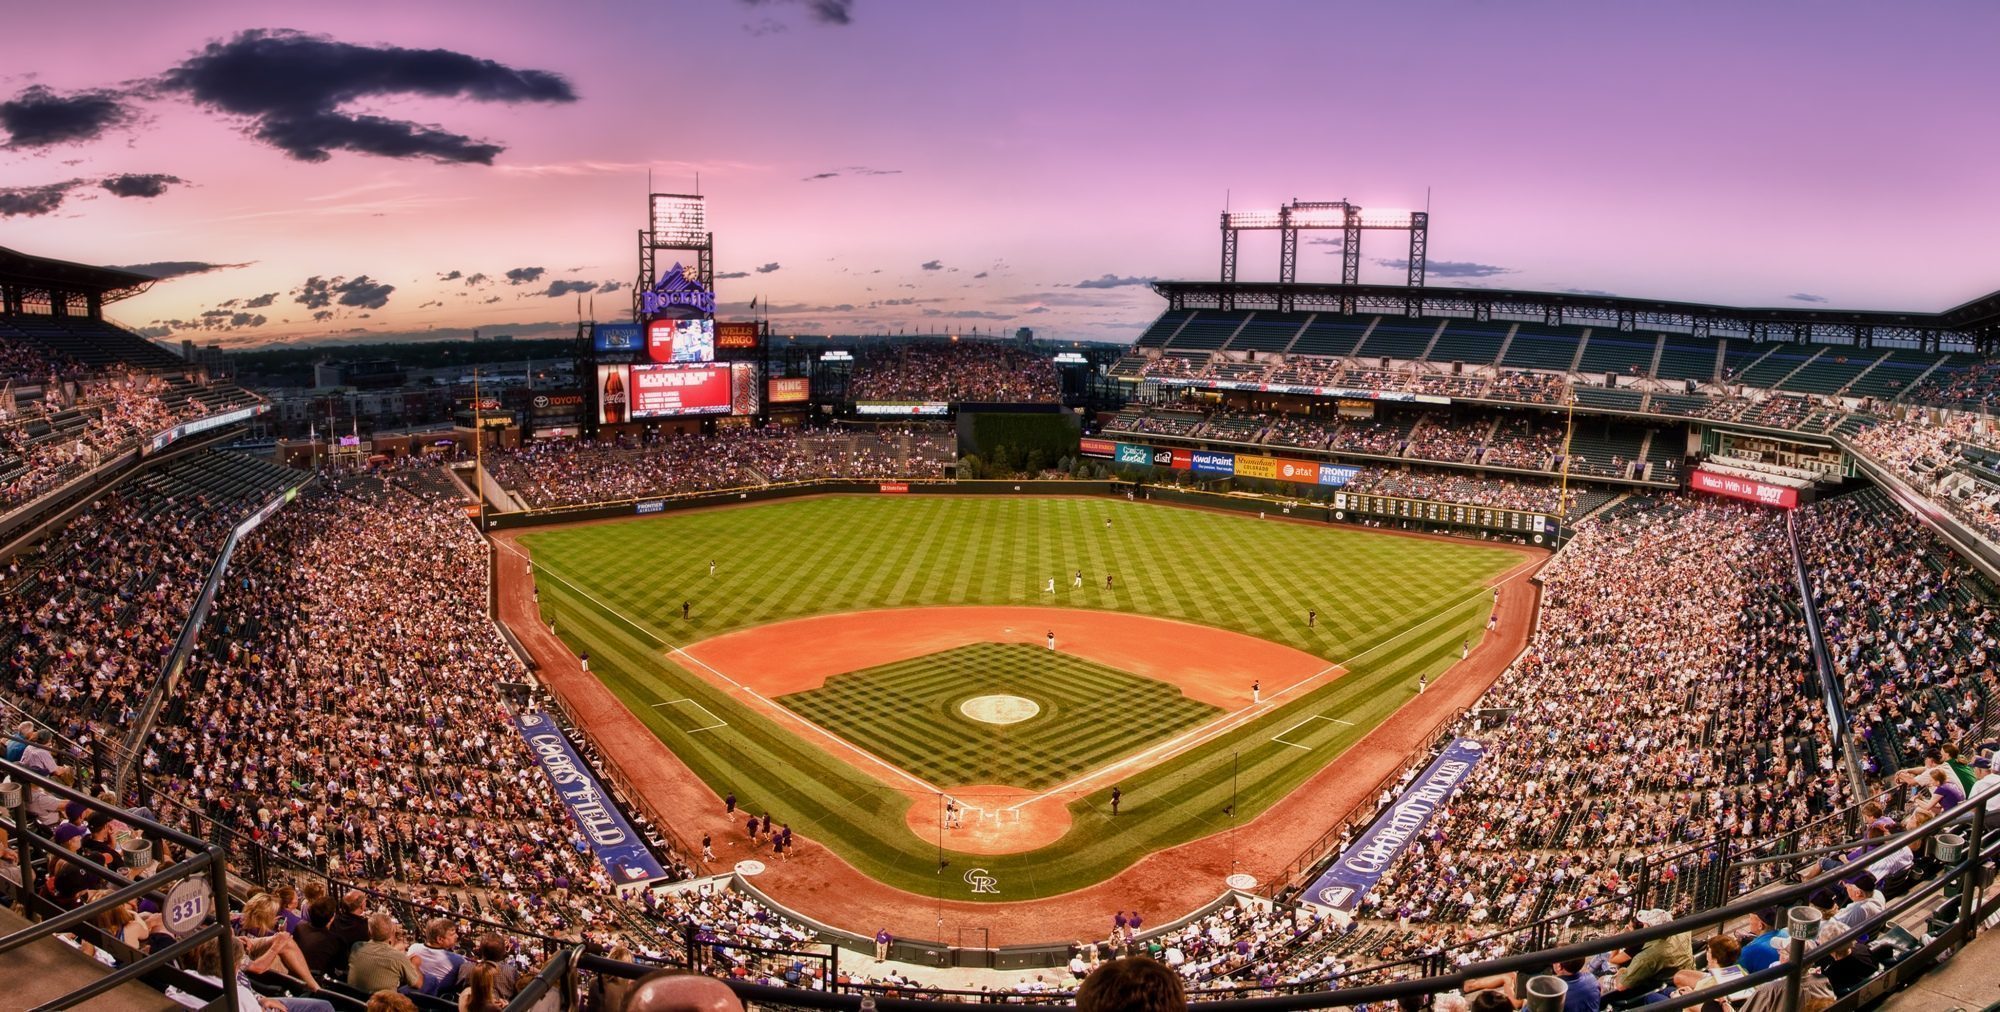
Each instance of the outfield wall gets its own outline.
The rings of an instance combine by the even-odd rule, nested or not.
[[[1444,502],[1346,493],[1338,500],[1321,502],[1273,496],[1215,492],[1172,485],[1139,484],[1122,480],[919,480],[891,481],[823,480],[674,496],[626,500],[598,505],[487,514],[488,531],[664,514],[683,510],[829,494],[892,495],[1057,495],[1102,496],[1128,492],[1145,499],[1188,506],[1294,518],[1323,523],[1370,524],[1403,530],[1502,538],[1545,547],[1554,544],[1560,529],[1542,515]],[[1539,531],[1523,522],[1531,517],[1544,520]]]
[[[724,505],[771,501],[822,494],[943,495],[1106,495],[1112,493],[1115,482],[1058,480],[992,481],[894,480],[888,481],[824,480],[675,496],[627,500],[602,505],[488,514],[488,530],[510,530],[546,525],[659,514]]]

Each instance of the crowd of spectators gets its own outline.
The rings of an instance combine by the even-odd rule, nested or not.
[[[1562,451],[1564,439],[1563,429],[1552,426],[1538,426],[1534,419],[1525,417],[1507,417],[1501,419],[1486,442],[1480,462],[1489,465],[1535,470],[1546,470]]]
[[[2000,438],[1996,438],[1990,421],[1983,416],[1958,414],[1929,423],[1919,418],[1880,422],[1854,436],[1855,446],[1877,463],[1884,466],[1936,503],[1989,538],[2000,542],[2000,476],[1981,473],[1995,470],[1989,461],[2000,458]]]
[[[1559,374],[1511,370],[1502,370],[1497,373],[1488,385],[1483,396],[1493,399],[1532,403],[1557,404],[1564,400],[1568,385],[1566,379]]]
[[[190,606],[209,573],[231,527],[262,503],[192,494],[177,500],[165,499],[142,489],[118,490],[93,503],[52,538],[9,564],[0,593],[0,649],[6,650],[6,687],[17,703],[48,719],[80,719],[89,727],[79,736],[95,740],[127,730],[186,622]]]
[[[530,931],[573,930],[598,910],[613,887],[508,719],[501,688],[526,676],[483,611],[486,550],[455,503],[434,503],[377,477],[330,475],[263,525],[239,551],[178,687],[144,750],[143,763],[158,795],[187,804],[163,807],[163,815],[204,831],[218,825],[316,873],[348,882],[449,890],[482,915]]]
[[[939,341],[865,345],[857,350],[849,391],[854,400],[911,400],[957,402],[1045,402],[1059,400],[1060,390],[1057,373],[1050,357],[1016,345],[981,341]]]
[[[2000,360],[1985,359],[1959,368],[1941,368],[1910,388],[1903,399],[1911,403],[1955,407],[1989,414],[2000,400]]]
[[[1406,423],[1375,419],[1346,420],[1331,436],[1328,447],[1338,450],[1387,456],[1401,456],[1407,444],[1411,426]]]
[[[1631,897],[1640,869],[1673,849],[1723,836],[1757,841],[1804,827],[1835,808],[1843,797],[1797,611],[1787,608],[1790,578],[1778,515],[1729,504],[1670,497],[1621,503],[1604,521],[1585,526],[1545,572],[1542,620],[1526,653],[1481,700],[1481,707],[1513,710],[1511,723],[1482,735],[1487,755],[1416,843],[1362,901],[1361,912],[1405,923],[1520,924],[1551,913],[1584,909],[1603,917]]]
[[[711,434],[677,434],[592,443],[566,439],[540,440],[517,449],[497,451],[487,459],[500,485],[515,492],[532,508],[563,506],[729,489],[822,478],[893,478],[938,477],[955,455],[955,439],[951,433],[902,430],[842,432],[771,427],[730,429]]]
[[[1469,463],[1480,447],[1485,430],[1492,423],[1490,418],[1457,419],[1448,413],[1435,413],[1424,416],[1409,434],[1407,455],[1414,458],[1456,463]]]
[[[1344,487],[1347,491],[1379,495],[1557,514],[1560,496],[1559,487],[1555,483],[1526,481],[1502,477],[1485,477],[1465,472],[1363,468]],[[1580,490],[1572,489],[1570,493],[1573,506],[1581,500]],[[1596,493],[1590,498],[1601,501],[1606,494]]]
[[[1980,702],[2000,691],[1992,670],[2000,621],[1989,599],[1975,591],[1977,579],[1971,568],[1943,549],[1933,534],[1874,490],[1815,503],[1799,511],[1800,535],[1827,648],[1842,683],[1846,707],[1859,748],[1873,771],[1884,775],[1918,762],[1925,752],[1961,743],[1977,728]]]

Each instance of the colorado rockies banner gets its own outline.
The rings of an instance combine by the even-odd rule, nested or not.
[[[666,876],[665,871],[602,790],[600,785],[551,718],[541,713],[523,713],[514,722],[594,852],[618,887],[634,887]]]
[[[1350,844],[1302,896],[1305,901],[1341,909],[1351,909],[1380,878],[1411,841],[1415,839],[1433,813],[1465,779],[1483,754],[1483,746],[1473,739],[1454,739],[1390,807],[1356,840]]]

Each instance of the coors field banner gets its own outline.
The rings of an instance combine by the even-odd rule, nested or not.
[[[524,713],[514,718],[517,727],[595,854],[620,889],[667,877],[665,871],[612,802],[554,721],[544,713]]]
[[[1344,849],[1332,865],[1306,890],[1303,900],[1343,910],[1352,909],[1418,835],[1433,813],[1466,778],[1483,754],[1483,746],[1474,739],[1461,738],[1453,740],[1388,809],[1356,840]]]

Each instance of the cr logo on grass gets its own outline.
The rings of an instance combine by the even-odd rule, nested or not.
[[[963,879],[971,888],[971,892],[977,894],[998,894],[997,879],[982,868],[971,868],[964,873]]]

